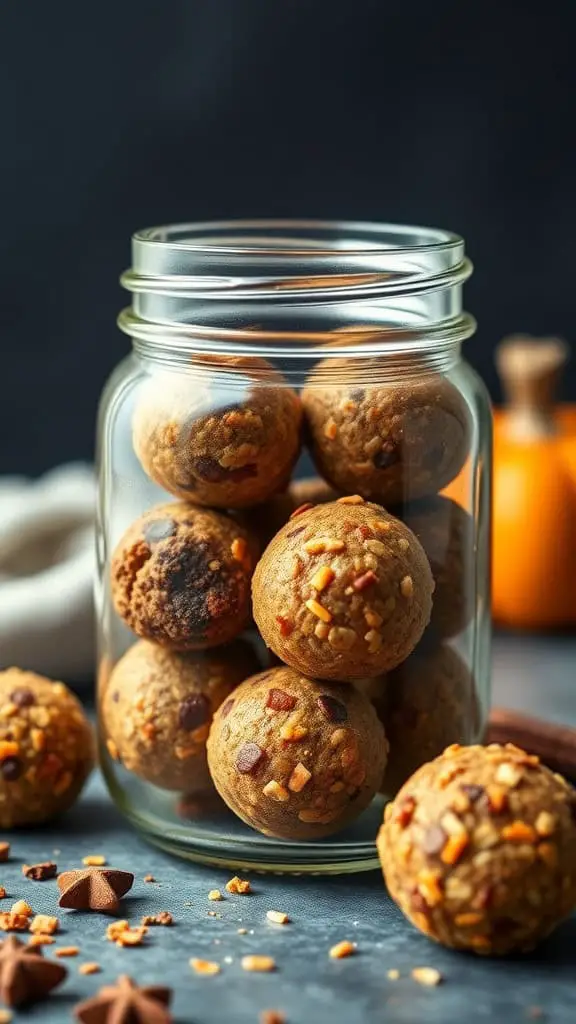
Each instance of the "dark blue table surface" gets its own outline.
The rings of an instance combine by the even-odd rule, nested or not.
[[[378,872],[330,879],[252,876],[252,896],[227,896],[223,903],[208,902],[208,890],[223,887],[232,873],[189,864],[155,850],[131,831],[110,803],[99,777],[95,775],[79,804],[59,826],[2,836],[12,843],[12,861],[0,866],[0,881],[9,894],[1,909],[8,909],[14,899],[25,897],[37,912],[59,913],[63,929],[57,945],[79,945],[80,956],[65,961],[70,975],[61,990],[42,1005],[14,1015],[14,1021],[66,1022],[75,1003],[126,972],[142,983],[162,982],[174,988],[174,1020],[188,1024],[255,1024],[263,1008],[282,1009],[289,1024],[369,1024],[382,1021],[391,1024],[475,1024],[483,1021],[522,1022],[535,1017],[548,1022],[572,1022],[576,1015],[576,916],[564,924],[536,953],[517,959],[489,960],[453,953],[434,945],[411,928],[387,896]],[[82,856],[103,852],[109,864],[135,872],[135,885],[124,902],[123,915],[136,924],[141,915],[167,910],[174,914],[175,926],[150,929],[145,947],[118,948],[103,938],[110,919],[98,914],[58,911],[56,882],[33,883],[21,877],[21,863],[55,859],[60,870],[81,866]],[[498,637],[495,647],[494,701],[555,719],[576,724],[576,639],[542,640]],[[247,952],[274,956],[278,971],[268,975],[243,972],[239,961]],[[409,975],[415,966],[431,966],[440,969],[444,982],[436,988],[422,988]],[[222,969],[218,976],[196,976],[188,966],[191,956],[218,961]],[[357,943],[358,954],[346,960],[330,961],[327,950],[343,938]],[[284,927],[268,924],[265,912],[271,908],[289,913],[292,922]],[[80,976],[78,966],[89,959],[101,963],[101,974]],[[400,980],[392,981],[386,976],[389,969],[400,970]],[[149,872],[158,880],[153,884],[143,882]],[[50,957],[57,946],[45,948]]]

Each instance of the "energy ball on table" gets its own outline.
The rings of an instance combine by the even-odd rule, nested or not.
[[[356,492],[387,507],[440,491],[458,474],[466,458],[469,439],[469,415],[465,401],[451,382],[439,374],[413,378],[403,383],[388,381],[377,384],[367,384],[371,371],[347,360],[331,359],[320,363],[310,376],[302,395],[308,437],[315,462],[321,474],[335,487],[344,492]],[[334,376],[340,370],[340,386],[334,384]],[[372,374],[377,380],[378,368],[376,363]]]
[[[51,681],[41,676],[14,667],[0,672],[0,827],[5,828],[37,824],[49,820],[67,810],[77,798],[94,764],[95,753],[93,733],[79,701],[63,683]]]
[[[421,545],[408,528],[379,507],[356,496],[312,508],[291,519],[275,536],[258,562],[253,579],[253,615],[264,641],[284,662],[311,677],[347,681],[377,676],[401,663],[414,649],[428,623],[431,613],[433,582],[430,567]]]
[[[255,560],[256,546],[246,530],[225,515],[184,503],[172,503],[155,507],[133,523],[121,539],[113,555],[111,569],[113,602],[118,613],[136,635],[176,649],[199,650],[228,642],[241,632],[250,615],[250,581]]]
[[[243,357],[206,357],[194,359],[190,375],[166,374],[166,381],[159,380],[157,375],[142,387],[133,418],[133,442],[136,453],[148,475],[158,484],[176,496],[204,505],[222,508],[246,508],[262,502],[286,485],[300,450],[302,414],[300,400],[281,375],[266,360]]]
[[[394,795],[404,783],[421,765],[437,756],[451,743],[468,743],[477,738],[480,726],[480,713],[472,675],[466,664],[456,652],[445,644],[429,649],[421,644],[404,663],[381,679],[371,681],[371,686],[363,691],[370,695],[379,716],[384,725],[390,748],[382,789],[388,795]]]
[[[448,946],[489,955],[530,949],[576,907],[576,792],[562,778],[540,764],[538,759],[512,745],[493,746],[450,747],[436,760],[421,767],[386,808],[383,825],[378,836],[378,849],[389,893],[413,924],[432,938]]]
[[[403,520],[418,538],[429,560],[435,584],[431,622],[431,628],[439,638],[450,638],[465,629],[474,614],[475,599],[474,530],[472,517],[457,503],[446,497],[436,496],[410,505],[402,515]]]
[[[216,713],[208,740],[208,762],[216,788],[229,807],[247,824],[266,834],[293,840],[320,838],[340,830],[363,811],[377,791],[386,762],[387,744],[383,729],[369,700],[353,687],[313,681],[285,666],[259,674],[240,685]]]
[[[128,770],[158,787],[190,794],[212,788],[206,758],[206,740],[214,712],[238,684],[259,668],[256,658],[249,645],[237,640],[232,645],[203,653],[180,653],[168,650],[148,641],[139,641],[118,661],[101,696],[101,716],[109,754]]]

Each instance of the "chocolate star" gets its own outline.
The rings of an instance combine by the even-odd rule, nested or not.
[[[132,873],[115,869],[87,868],[89,869],[64,872],[58,876],[58,886],[61,892],[59,906],[77,910],[93,910],[115,915],[119,909],[119,899],[125,895],[132,886],[135,877]]]
[[[66,968],[59,963],[45,959],[37,947],[26,946],[13,935],[0,944],[0,997],[7,1005],[17,1006],[39,1000],[47,996],[51,990],[61,983],[67,974]]]
[[[120,976],[115,985],[102,987],[97,994],[77,1005],[74,1010],[76,1020],[84,1024],[171,1024],[173,1018],[167,1008],[171,1000],[172,994],[171,989],[160,986],[137,986],[133,980],[127,976]]]

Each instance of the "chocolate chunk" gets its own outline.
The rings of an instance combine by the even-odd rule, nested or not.
[[[396,447],[393,447],[389,449],[383,449],[375,454],[372,461],[375,468],[384,470],[389,468],[396,464],[400,461],[400,455]]]
[[[435,855],[441,852],[447,840],[447,836],[443,829],[438,825],[432,825],[427,828],[422,839],[421,847],[424,852],[429,855]]]
[[[271,688],[268,695],[266,706],[276,711],[290,711],[296,706],[297,698],[290,694],[278,688]]]
[[[194,730],[209,721],[211,713],[211,707],[210,702],[204,694],[192,694],[185,698],[180,705],[178,713],[178,723],[180,728],[190,731]]]
[[[44,881],[56,877],[57,873],[57,865],[53,862],[42,862],[32,865],[23,864],[22,869],[22,873],[26,878],[37,881]]]
[[[15,688],[10,695],[10,701],[17,706],[21,708],[30,706],[35,704],[35,696],[32,690],[25,687]]]
[[[266,754],[256,743],[250,742],[243,745],[238,752],[236,759],[236,768],[239,773],[246,774],[250,774],[256,771],[261,764]]]
[[[234,705],[235,701],[234,699],[230,698],[222,705],[220,711],[221,717],[226,718],[232,709]]]
[[[4,780],[9,782],[16,781],[21,776],[23,769],[23,765],[20,759],[16,757],[7,757],[2,762],[0,766],[0,771]]]
[[[147,544],[152,545],[175,535],[178,528],[177,523],[171,519],[158,519],[152,521],[144,526],[143,535]]]
[[[485,790],[483,786],[475,784],[462,784],[460,788],[468,797],[473,803],[479,800],[485,794]]]
[[[231,468],[224,467],[215,459],[206,456],[202,456],[194,460],[194,468],[199,477],[203,480],[208,482],[217,483],[226,481],[239,482],[250,478],[257,477],[257,464],[249,463],[244,466]]]
[[[317,703],[325,717],[330,721],[340,723],[347,721],[348,717],[348,713],[344,704],[328,694],[323,694],[317,698]]]
[[[222,615],[232,610],[238,599],[235,585],[226,571],[215,572],[209,569],[209,562],[214,559],[214,552],[206,542],[182,545],[177,542],[160,550],[156,556],[165,581],[164,586],[169,612],[178,624],[180,634],[204,641],[208,630]]]
[[[364,388],[353,389],[350,393],[350,399],[355,402],[360,402],[364,399],[366,392]]]
[[[118,690],[115,690],[112,695],[111,698],[113,702],[117,703],[119,700],[120,695]]]

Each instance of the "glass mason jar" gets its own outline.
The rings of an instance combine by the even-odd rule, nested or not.
[[[122,278],[134,301],[118,320],[134,347],[107,385],[101,409],[99,437],[99,581],[97,599],[100,639],[98,698],[103,769],[112,795],[129,819],[159,846],[192,859],[235,867],[301,872],[369,870],[377,864],[374,842],[385,802],[417,767],[452,743],[477,741],[482,732],[489,699],[489,502],[491,420],[484,384],[461,358],[461,344],[476,328],[461,306],[462,287],[472,270],[461,239],[447,231],[363,223],[242,221],[165,227],[138,232],[133,239],[133,267]]]

